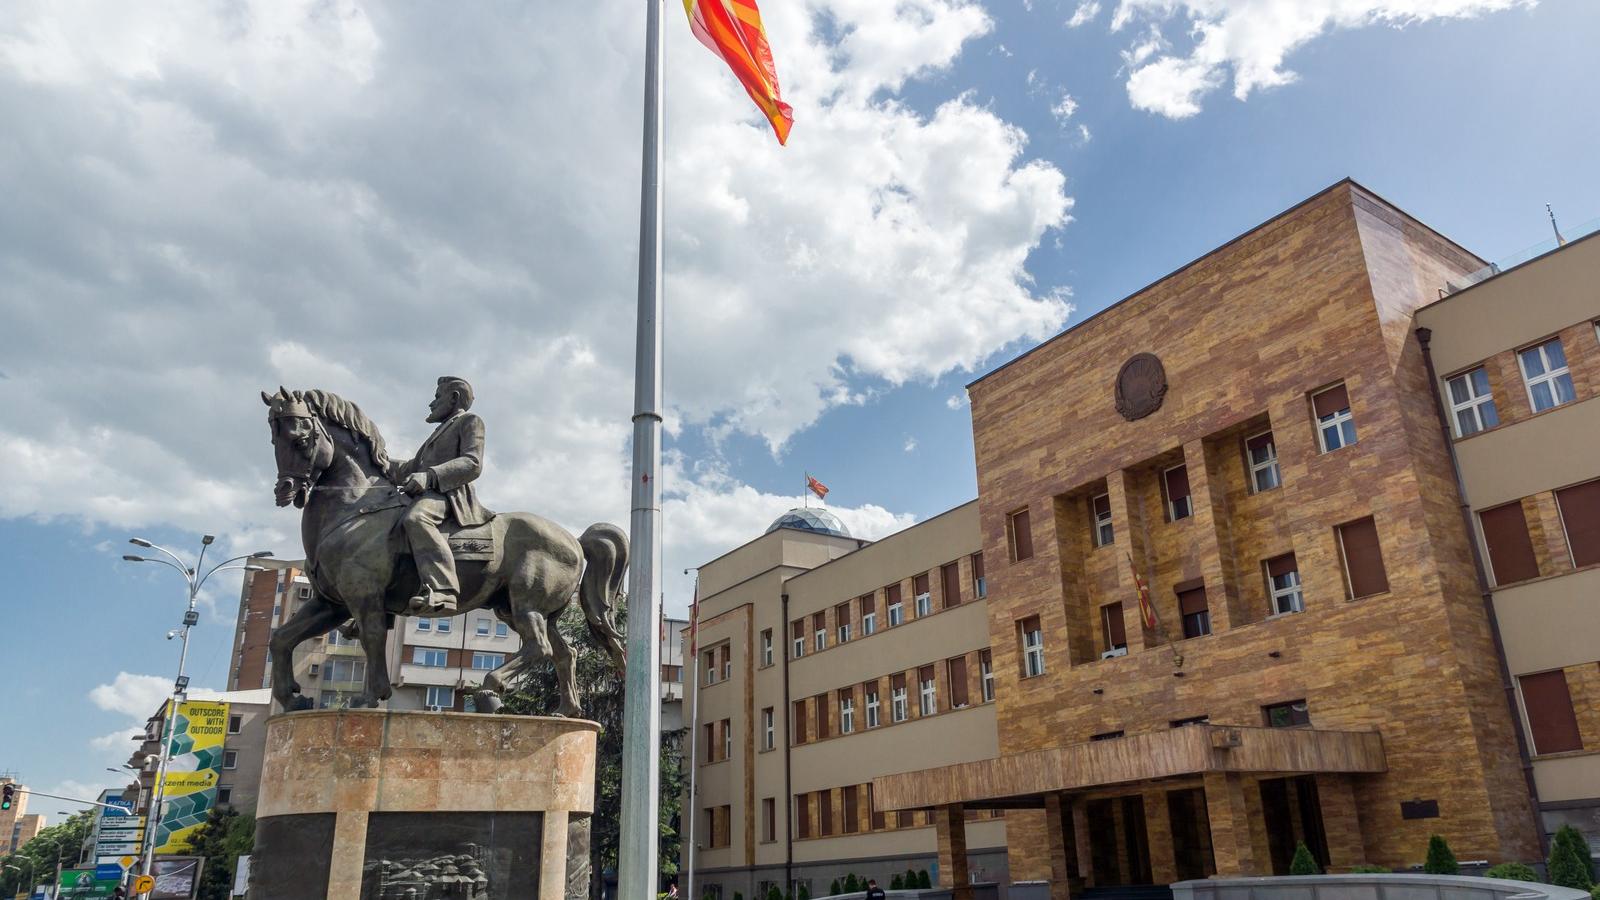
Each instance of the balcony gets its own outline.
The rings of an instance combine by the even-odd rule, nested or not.
[[[423,666],[412,663],[403,663],[400,667],[400,680],[408,686],[417,685],[454,687],[460,678],[460,670],[454,667]]]

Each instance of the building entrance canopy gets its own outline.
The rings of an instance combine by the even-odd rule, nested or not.
[[[1097,741],[876,778],[873,783],[875,809],[881,811],[926,808],[960,804],[970,809],[1042,806],[1047,794],[1212,772],[1265,774],[1378,773],[1387,769],[1381,736],[1377,733],[1199,724],[1111,740]]]

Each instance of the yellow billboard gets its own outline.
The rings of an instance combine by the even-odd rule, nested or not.
[[[171,718],[169,738],[169,758],[164,779],[164,811],[156,831],[155,852],[159,854],[178,854],[191,852],[193,834],[206,820],[215,805],[230,707],[224,702],[186,701],[177,705],[176,715]]]

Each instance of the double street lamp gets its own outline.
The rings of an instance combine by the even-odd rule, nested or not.
[[[234,569],[261,571],[266,567],[250,564],[237,564],[247,560],[274,556],[273,551],[260,551],[226,560],[201,574],[206,551],[216,538],[208,534],[202,537],[200,552],[195,567],[189,567],[173,552],[140,537],[130,538],[130,543],[165,555],[168,559],[130,555],[123,555],[124,561],[159,563],[179,571],[184,577],[187,590],[186,608],[179,628],[167,632],[167,638],[181,637],[180,661],[172,695],[162,722],[159,762],[156,776],[153,801],[148,805],[142,873],[152,874],[155,839],[160,823],[164,798],[164,781],[170,753],[171,734],[178,704],[185,700],[189,680],[185,670],[190,629],[198,623],[197,599],[200,591],[210,576],[219,571]]]

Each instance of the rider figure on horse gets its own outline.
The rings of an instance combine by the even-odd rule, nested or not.
[[[481,418],[468,412],[473,402],[473,389],[463,378],[448,376],[440,378],[426,421],[438,426],[409,462],[392,461],[384,474],[413,500],[402,518],[402,526],[410,545],[421,584],[418,594],[409,601],[408,612],[453,615],[457,610],[459,585],[451,550],[439,527],[451,518],[462,528],[488,523],[493,514],[479,505],[472,482],[478,478],[482,469],[485,427]]]

